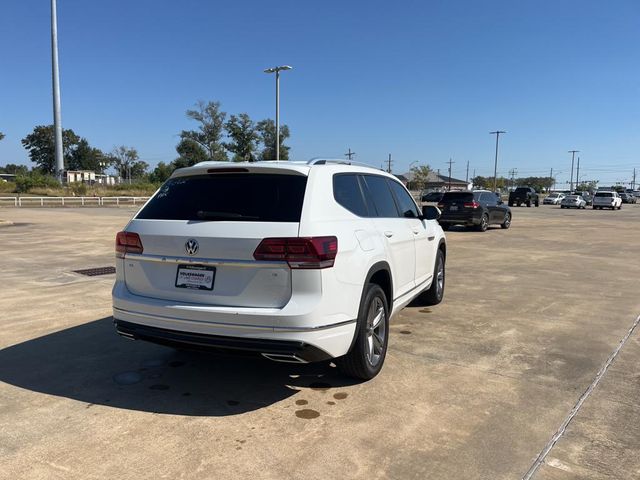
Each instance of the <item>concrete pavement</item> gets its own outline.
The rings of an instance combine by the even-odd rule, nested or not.
[[[159,346],[124,340],[113,333],[110,315],[110,290],[114,276],[84,277],[70,271],[113,264],[113,239],[134,211],[129,209],[1,209],[0,217],[15,223],[0,228],[3,267],[0,273],[0,479],[276,478],[521,479],[640,312],[637,278],[640,268],[636,239],[640,233],[640,205],[625,205],[621,211],[565,211],[558,207],[514,208],[513,228],[480,233],[453,228],[448,234],[447,284],[444,303],[436,307],[409,306],[392,322],[389,353],[382,373],[370,383],[354,383],[324,365],[300,366],[179,352]],[[636,478],[640,475],[639,333],[635,332],[533,479]]]

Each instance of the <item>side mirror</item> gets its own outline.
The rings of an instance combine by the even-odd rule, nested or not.
[[[423,219],[428,220],[437,220],[441,217],[441,212],[437,207],[430,205],[426,206],[422,206],[422,215]]]

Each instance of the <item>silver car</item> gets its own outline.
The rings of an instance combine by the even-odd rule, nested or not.
[[[587,204],[586,200],[582,196],[578,195],[569,195],[561,200],[560,204],[561,208],[572,208],[585,209]]]
[[[565,198],[565,194],[561,193],[550,193],[545,199],[544,197],[543,203],[544,205],[548,204],[553,205],[557,205]]]

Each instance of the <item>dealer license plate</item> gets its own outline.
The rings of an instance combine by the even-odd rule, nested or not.
[[[175,286],[178,288],[185,288],[201,290],[213,290],[213,287],[216,271],[215,267],[200,265],[178,265]]]

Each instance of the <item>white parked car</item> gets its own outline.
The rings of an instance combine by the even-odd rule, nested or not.
[[[543,205],[557,205],[565,198],[565,194],[561,193],[552,193],[543,199]]]
[[[622,200],[618,193],[614,191],[597,191],[593,199],[593,209],[611,208],[612,210],[616,209],[621,210]]]
[[[582,196],[578,195],[569,195],[562,199],[560,205],[562,209],[567,208],[572,208],[585,209],[587,204],[586,200]]]
[[[445,284],[446,237],[437,221],[439,209],[427,205],[421,212],[407,190],[394,176],[373,168],[328,160],[315,160],[307,163],[287,162],[228,163],[206,162],[176,171],[116,237],[116,280],[113,290],[113,315],[117,332],[129,338],[177,346],[254,352],[275,361],[302,363],[332,359],[347,375],[367,379],[374,377],[382,367],[387,349],[390,318],[418,296],[427,305],[442,302]]]

